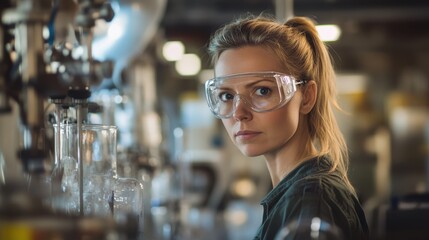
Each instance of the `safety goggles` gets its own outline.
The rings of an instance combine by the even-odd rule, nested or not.
[[[298,81],[293,77],[282,73],[274,72],[249,72],[218,77],[208,80],[205,84],[205,90],[207,102],[209,107],[216,117],[221,118],[230,118],[236,110],[237,106],[240,101],[244,103],[256,112],[265,112],[274,110],[283,106],[293,97],[298,85],[305,84],[306,81]]]

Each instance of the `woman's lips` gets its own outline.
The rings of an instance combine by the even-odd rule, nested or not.
[[[244,130],[246,131],[240,131],[235,134],[235,138],[242,140],[248,140],[253,138],[260,134],[260,132],[252,131]]]

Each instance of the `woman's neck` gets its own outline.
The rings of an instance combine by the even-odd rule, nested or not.
[[[286,176],[294,169],[303,162],[317,156],[317,150],[313,144],[308,134],[301,135],[301,134],[293,137],[285,144],[280,148],[264,155],[266,159],[266,163],[272,180],[273,187],[277,186],[280,181]]]

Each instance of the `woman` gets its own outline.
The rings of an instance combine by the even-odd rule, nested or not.
[[[345,142],[334,117],[331,105],[336,107],[334,83],[334,72],[327,49],[318,37],[314,24],[307,18],[295,17],[282,24],[268,17],[259,16],[255,17],[251,16],[233,22],[218,30],[211,38],[209,49],[215,69],[215,78],[208,80],[205,87],[208,104],[213,113],[221,119],[232,141],[244,155],[251,157],[264,155],[271,178],[273,188],[261,203],[263,207],[263,219],[255,239],[273,239],[283,233],[287,239],[309,239],[309,233],[315,226],[319,226],[318,233],[323,234],[323,227],[330,226],[329,231],[345,239],[368,239],[368,229],[365,217],[353,187],[347,176],[348,156]],[[312,225],[304,235],[300,235],[307,223]]]

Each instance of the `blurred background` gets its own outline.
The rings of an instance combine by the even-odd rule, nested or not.
[[[119,177],[135,179],[142,184],[142,222],[137,237],[116,218],[112,225],[122,239],[251,239],[262,219],[262,209],[259,202],[272,186],[263,158],[244,158],[230,142],[220,121],[212,116],[204,100],[203,83],[214,75],[206,49],[211,34],[224,24],[247,13],[272,15],[281,20],[294,16],[310,16],[318,25],[318,30],[328,46],[334,61],[339,102],[345,112],[338,112],[337,116],[350,150],[350,176],[365,210],[373,239],[422,239],[428,234],[429,142],[429,2],[422,0],[272,0],[105,0],[2,0],[0,7],[1,24],[0,37],[0,181],[2,188],[0,199],[0,236],[12,236],[16,229],[49,232],[65,232],[66,226],[61,228],[49,222],[45,227],[26,220],[46,215],[49,211],[33,213],[34,202],[14,201],[24,192],[46,204],[49,193],[44,193],[36,179],[43,176],[51,182],[52,172],[58,164],[55,123],[115,125],[117,129],[115,168]],[[88,219],[81,215],[71,219],[66,217],[65,226]],[[79,228],[80,237],[89,235],[89,229]],[[107,240],[106,228],[97,228]],[[56,220],[58,215],[47,215]]]

